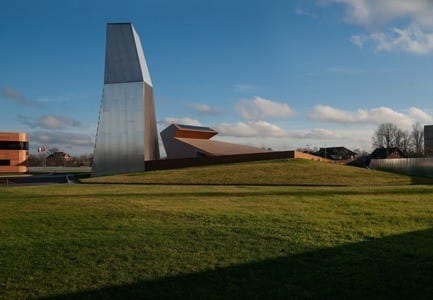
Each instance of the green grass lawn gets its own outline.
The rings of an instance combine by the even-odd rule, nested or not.
[[[275,160],[233,164],[199,167],[194,167],[181,169],[158,171],[92,178],[83,180],[84,183],[114,183],[143,184],[208,184],[231,185],[235,184],[242,185],[328,185],[332,186],[339,185],[347,186],[360,185],[396,185],[419,184],[433,184],[433,178],[417,178],[396,174],[360,168],[336,164],[324,163],[301,159],[285,159],[283,160]]]
[[[207,185],[105,184],[63,185],[0,188],[0,299],[36,298],[41,299],[234,299],[343,298],[368,299],[372,298],[407,299],[430,298],[433,292],[433,185],[409,185],[415,180],[404,176],[390,175],[387,183],[401,185],[325,187],[321,186]],[[103,177],[108,181],[129,178],[147,178],[147,173],[133,176]],[[237,182],[246,181],[238,174],[232,176]],[[162,180],[164,172],[150,172]],[[202,172],[193,168],[175,172]],[[217,166],[213,173],[218,174],[222,166]]]

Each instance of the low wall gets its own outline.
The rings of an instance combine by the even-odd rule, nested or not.
[[[310,160],[320,161],[322,162],[335,163],[335,161],[322,157],[315,155],[298,151],[294,151],[294,158],[298,158]]]
[[[186,158],[178,159],[168,159],[145,161],[145,171],[160,170],[173,169],[189,167],[223,164],[256,161],[279,159],[284,159],[299,158],[327,162],[332,162],[334,161],[310,154],[294,151],[270,151],[272,152],[267,152],[235,155],[216,156],[206,157]]]
[[[145,171],[160,170],[181,168],[188,167],[211,165],[233,163],[267,160],[275,159],[294,158],[295,156],[295,151],[274,151],[272,152],[254,153],[250,154],[230,155],[219,156],[203,157],[192,158],[172,159],[168,159],[145,161]]]
[[[433,177],[433,157],[426,158],[411,158],[389,159],[372,159],[369,166],[370,168],[385,171],[404,174],[414,176],[429,177]]]

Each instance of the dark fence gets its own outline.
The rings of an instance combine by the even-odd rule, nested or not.
[[[276,159],[295,158],[295,151],[274,151],[272,152],[254,153],[250,154],[230,155],[221,156],[201,157],[193,158],[171,159],[145,161],[145,171],[160,170],[172,169],[189,167],[211,165],[233,163],[235,163]]]
[[[369,166],[373,169],[397,173],[405,174],[413,176],[429,177],[433,177],[433,157],[426,158],[411,158],[389,159],[372,159]]]

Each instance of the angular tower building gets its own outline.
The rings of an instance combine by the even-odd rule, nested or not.
[[[139,37],[131,23],[107,23],[104,84],[94,152],[94,161],[92,171],[92,176],[97,176],[144,171],[144,161],[159,159],[159,149],[152,84]]]

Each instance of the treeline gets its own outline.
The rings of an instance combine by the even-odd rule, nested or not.
[[[424,130],[422,126],[418,123],[413,124],[411,131],[401,129],[396,125],[392,123],[384,123],[379,125],[372,138],[372,143],[374,148],[398,148],[409,157],[419,157],[424,155]]]
[[[76,156],[70,156],[66,158],[61,155],[50,154],[47,158],[42,155],[36,155],[30,154],[27,162],[29,167],[52,166],[76,167],[83,166],[92,166],[93,162],[93,154]],[[57,153],[62,153],[61,151]]]

